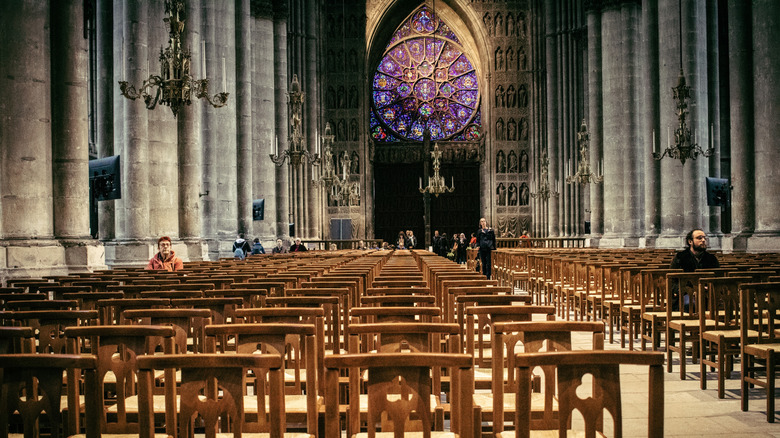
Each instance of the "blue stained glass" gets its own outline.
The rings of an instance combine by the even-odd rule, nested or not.
[[[444,23],[427,6],[422,6],[405,20],[392,37],[374,76],[372,95],[374,102],[371,111],[370,127],[372,137],[381,142],[397,141],[401,138],[421,140],[425,129],[429,129],[433,139],[465,139],[466,128],[471,130],[469,135],[479,135],[481,122],[478,111],[479,99],[479,85],[472,64],[465,56],[459,40],[452,30]],[[435,28],[436,39],[432,37]]]

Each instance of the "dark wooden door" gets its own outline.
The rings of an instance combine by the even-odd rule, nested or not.
[[[420,177],[423,171],[422,163],[405,163],[383,164],[377,163],[374,168],[375,181],[374,188],[375,207],[374,212],[375,238],[380,239],[394,245],[397,241],[399,231],[412,229],[419,243],[424,240],[424,208],[423,197],[418,189]]]
[[[436,229],[441,233],[446,233],[450,240],[453,233],[464,233],[468,239],[471,233],[476,231],[478,227],[480,206],[479,189],[479,168],[477,164],[443,164],[441,171],[448,186],[452,185],[453,176],[455,188],[454,192],[431,197],[431,236]]]

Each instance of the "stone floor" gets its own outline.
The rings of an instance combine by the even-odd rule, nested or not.
[[[726,393],[724,399],[718,399],[716,374],[708,373],[708,389],[700,390],[699,365],[691,365],[689,357],[686,379],[681,381],[676,358],[672,373],[665,373],[664,436],[669,437],[780,437],[780,412],[775,411],[775,423],[767,423],[766,418],[766,399],[758,389],[751,391],[750,411],[742,412],[740,406],[739,363],[736,364],[736,370],[726,382]],[[647,408],[648,386],[647,367],[623,366],[621,370],[624,428],[624,437],[640,437],[647,436]],[[588,348],[590,340],[585,334],[574,340],[575,347]],[[619,342],[611,344],[607,341],[604,349],[615,350],[621,349]],[[776,405],[780,407],[780,401],[776,398]]]

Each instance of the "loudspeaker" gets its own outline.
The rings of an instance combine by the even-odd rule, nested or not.
[[[260,221],[264,220],[264,199],[257,199],[253,201],[253,221]]]

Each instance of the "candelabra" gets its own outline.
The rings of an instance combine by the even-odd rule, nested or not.
[[[451,181],[451,187],[447,187],[443,176],[440,175],[440,160],[442,153],[438,147],[438,143],[434,143],[434,148],[430,153],[433,160],[434,175],[428,177],[428,184],[424,189],[422,185],[422,178],[420,178],[420,182],[419,189],[420,193],[427,193],[435,195],[437,198],[440,194],[447,193],[452,193],[454,190],[454,176]]]
[[[705,152],[695,141],[695,139],[687,125],[688,101],[692,96],[692,88],[687,86],[682,66],[682,2],[680,0],[679,5],[679,41],[680,73],[677,86],[672,88],[673,94],[673,98],[676,104],[678,121],[678,126],[675,130],[675,142],[674,146],[671,145],[669,135],[667,135],[667,148],[661,153],[658,152],[655,142],[655,134],[653,131],[653,150],[652,152],[654,159],[659,160],[666,156],[680,160],[683,165],[687,159],[695,160],[700,155],[705,157],[709,157],[713,154],[714,150],[712,143],[712,131],[710,137],[711,145]]]
[[[598,175],[591,172],[589,161],[589,135],[584,118],[582,124],[577,134],[580,154],[580,158],[577,172],[573,175],[567,176],[566,181],[569,184],[579,183],[583,185],[591,183],[599,183],[603,182],[603,175],[600,168],[598,171]],[[570,169],[567,162],[567,173],[570,173]]]
[[[321,160],[322,166],[322,174],[319,179],[313,181],[316,185],[331,191],[332,197],[337,200],[339,205],[358,205],[360,200],[360,186],[358,182],[349,182],[349,171],[350,159],[348,154],[345,150],[341,159],[342,173],[341,179],[336,173],[333,164],[333,157],[332,146],[334,138],[330,124],[327,122],[323,139],[323,155]]]
[[[531,193],[531,195],[534,199],[538,198],[546,202],[550,197],[558,197],[559,195],[556,182],[556,190],[554,191],[550,188],[548,174],[549,161],[546,152],[542,156],[540,182],[537,188],[537,193]]]
[[[211,97],[208,90],[209,79],[194,80],[190,74],[191,55],[189,50],[183,50],[181,44],[181,37],[185,27],[184,10],[184,0],[165,0],[165,11],[168,17],[163,20],[168,25],[169,37],[169,46],[165,49],[160,48],[160,75],[151,75],[146,79],[138,90],[126,81],[119,81],[120,91],[123,96],[133,101],[142,97],[148,110],[153,110],[158,103],[170,107],[175,118],[183,105],[190,105],[192,94],[199,99],[206,99],[213,107],[218,108],[225,106],[229,95],[226,90]],[[226,89],[225,66],[223,58],[223,89]],[[125,58],[123,48],[122,61],[122,69],[123,75],[125,70],[124,65]],[[203,54],[203,72],[205,77],[205,50]]]
[[[281,166],[288,157],[291,165],[296,168],[300,165],[304,157],[312,164],[318,164],[320,161],[318,154],[311,154],[306,148],[306,142],[301,127],[302,107],[304,100],[306,94],[301,91],[300,84],[298,81],[297,74],[293,74],[290,90],[288,94],[288,102],[290,110],[290,122],[289,147],[279,154],[278,145],[278,138],[276,139],[275,148],[269,156],[276,166]]]

